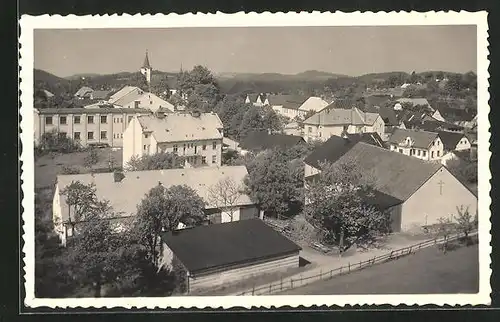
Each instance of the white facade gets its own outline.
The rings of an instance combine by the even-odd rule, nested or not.
[[[123,165],[125,169],[128,162],[134,157],[140,157],[144,155],[148,155],[158,153],[174,153],[180,156],[186,157],[186,166],[190,167],[205,166],[221,166],[222,156],[222,137],[219,138],[190,140],[190,139],[168,142],[157,142],[153,133],[149,131],[145,131],[137,118],[133,118],[124,134],[123,155]]]
[[[412,139],[408,137],[403,144],[397,144],[391,143],[390,150],[396,152],[415,157],[424,160],[431,161],[440,160],[444,155],[444,151],[442,141],[438,136],[427,148],[415,147],[412,142]]]
[[[303,136],[306,141],[310,141],[317,140],[325,141],[329,139],[333,135],[337,136],[341,136],[345,129],[348,134],[367,133],[376,133],[383,137],[385,130],[385,124],[382,118],[378,116],[372,125],[354,125],[350,124],[346,125],[324,125],[308,124],[304,123]]]

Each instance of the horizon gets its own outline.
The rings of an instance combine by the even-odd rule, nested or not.
[[[355,77],[372,73],[441,71],[455,73],[477,72],[477,44],[476,25],[454,25],[450,26],[372,26],[324,27],[267,27],[199,28],[131,29],[35,29],[34,34],[34,69],[40,69],[62,78],[83,74],[97,74],[102,75],[139,71],[147,50],[153,70],[175,73],[182,69],[189,70],[196,65],[206,66],[215,74],[252,74],[275,73],[285,75],[294,75],[308,71],[318,71]]]

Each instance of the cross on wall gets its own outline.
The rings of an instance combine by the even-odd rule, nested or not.
[[[442,195],[442,190],[444,184],[445,184],[441,179],[438,183],[440,191],[440,195]]]

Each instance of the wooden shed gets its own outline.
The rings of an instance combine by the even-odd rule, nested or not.
[[[186,269],[187,292],[235,283],[254,276],[282,271],[294,267],[299,267],[299,252],[301,248],[293,242],[270,227],[259,218],[204,226],[162,233],[161,237],[164,243],[163,262],[167,263],[175,257]]]

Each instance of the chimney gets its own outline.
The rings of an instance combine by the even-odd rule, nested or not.
[[[113,174],[114,178],[114,182],[117,183],[122,181],[125,177],[124,173],[121,171],[115,171]]]

